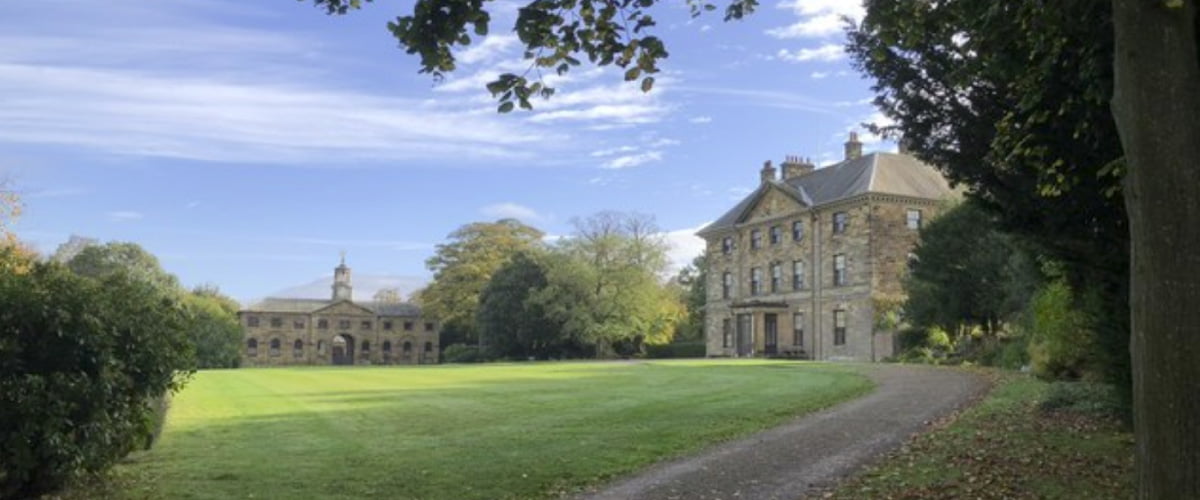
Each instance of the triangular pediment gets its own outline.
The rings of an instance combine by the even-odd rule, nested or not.
[[[314,314],[335,315],[375,315],[374,311],[364,307],[355,304],[348,300],[342,300],[333,303],[323,308],[314,311]]]
[[[788,213],[794,213],[805,207],[793,194],[785,192],[783,187],[775,184],[770,184],[760,191],[756,198],[738,218],[736,222],[740,223],[775,217]]]

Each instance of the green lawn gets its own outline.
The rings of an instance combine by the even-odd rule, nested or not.
[[[540,498],[578,489],[715,442],[771,426],[789,418],[870,391],[872,382],[844,367],[811,363],[758,361],[665,361],[661,362],[597,362],[407,367],[252,369],[201,372],[175,399],[161,440],[152,451],[136,454],[113,473],[107,486],[87,493],[120,498]]]

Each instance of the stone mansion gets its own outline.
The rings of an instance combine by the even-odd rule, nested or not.
[[[790,355],[822,360],[877,361],[896,353],[895,332],[884,329],[879,319],[883,310],[903,297],[901,281],[920,226],[941,211],[944,199],[958,196],[938,171],[908,155],[878,152],[862,155],[862,142],[851,132],[842,162],[818,169],[809,161],[788,156],[779,177],[769,161],[762,167],[760,186],[743,200],[697,234],[705,239],[708,256],[705,336],[707,356],[759,356]]]
[[[308,299],[268,298],[238,313],[244,334],[242,366],[295,365],[412,364],[438,363],[439,327],[435,321],[422,317],[420,308],[410,303],[353,302],[350,272],[343,259],[335,271],[331,299]]]

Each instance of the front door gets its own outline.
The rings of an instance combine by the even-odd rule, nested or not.
[[[332,364],[337,365],[349,365],[353,364],[353,340],[346,335],[340,335],[335,337],[332,343]]]
[[[776,314],[764,314],[764,355],[775,355],[778,351],[778,323]]]
[[[739,357],[744,356],[749,356],[753,354],[753,327],[751,314],[737,314],[737,326],[736,330],[737,342],[737,354]]]

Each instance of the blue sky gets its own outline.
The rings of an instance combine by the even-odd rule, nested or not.
[[[511,24],[517,3],[495,0],[492,35],[460,53],[459,70],[440,84],[417,72],[417,59],[399,50],[384,25],[408,5],[380,1],[348,16],[329,18],[308,3],[289,1],[175,0],[168,2],[42,0],[35,9],[9,9],[0,20],[0,170],[24,196],[25,214],[16,226],[19,237],[50,253],[71,234],[140,243],[188,285],[211,283],[244,302],[272,294],[325,296],[339,250],[346,250],[360,297],[381,285],[412,289],[430,277],[423,263],[447,234],[464,223],[514,216],[553,235],[570,233],[570,219],[608,209],[652,213],[673,242],[672,259],[684,263],[701,249],[692,232],[717,217],[757,184],[761,162],[801,154],[825,164],[839,159],[847,131],[881,119],[869,103],[869,83],[854,72],[841,49],[840,15],[862,16],[855,0],[798,0],[763,4],[760,11],[742,22],[724,23],[716,12],[692,20],[681,0],[651,10],[671,54],[649,95],[621,81],[620,71],[581,67],[551,83],[559,93],[534,111],[500,115],[482,85],[497,73],[524,68]],[[868,134],[866,149],[895,149]]]

